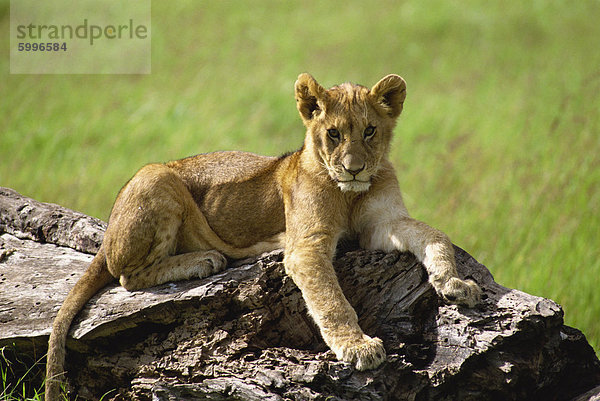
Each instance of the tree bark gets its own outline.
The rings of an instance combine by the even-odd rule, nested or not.
[[[387,361],[377,369],[361,373],[335,358],[325,346],[307,312],[299,290],[283,271],[282,251],[271,252],[254,259],[232,262],[226,271],[204,279],[167,284],[131,293],[114,284],[99,292],[76,318],[68,340],[67,363],[69,386],[81,399],[97,399],[110,390],[107,400],[472,400],[492,399],[513,400],[531,399],[560,400],[600,393],[600,363],[582,333],[563,324],[563,312],[556,302],[499,286],[486,268],[461,249],[455,247],[458,272],[478,282],[484,291],[483,304],[473,309],[441,304],[428,282],[424,268],[411,254],[375,252],[356,249],[351,245],[339,249],[334,264],[344,292],[355,308],[364,332],[382,338],[388,353]],[[14,360],[44,352],[52,320],[67,293],[86,268],[100,244],[106,225],[100,221],[55,205],[36,202],[8,189],[0,189],[0,347],[7,346]]]

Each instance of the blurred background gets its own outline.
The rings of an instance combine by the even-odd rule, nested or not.
[[[0,185],[45,202],[57,203],[106,220],[118,190],[142,165],[217,150],[239,149],[273,156],[300,147],[305,133],[294,104],[293,85],[299,73],[307,71],[326,87],[349,81],[371,86],[387,73],[401,74],[408,83],[408,97],[395,134],[391,158],[397,168],[406,203],[413,216],[446,232],[455,242],[488,267],[500,284],[555,300],[564,307],[566,323],[582,330],[598,352],[600,348],[600,97],[600,1],[365,1],[324,2],[314,1],[152,1],[152,73],[148,75],[9,75],[9,0],[0,0],[0,25],[5,39],[0,42]]]

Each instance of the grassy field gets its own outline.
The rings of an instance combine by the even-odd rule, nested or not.
[[[214,150],[237,149],[272,155],[300,147],[304,132],[293,100],[293,84],[299,72],[310,71],[325,87],[349,80],[370,86],[387,73],[400,73],[408,82],[408,98],[397,130],[391,158],[397,166],[407,205],[414,216],[441,229],[491,270],[499,284],[556,300],[564,307],[566,323],[582,330],[596,349],[600,350],[600,208],[600,54],[598,50],[600,1],[512,1],[504,2],[431,0],[420,2],[293,2],[154,1],[152,5],[152,75],[9,75],[8,38],[0,43],[0,184],[42,201],[55,202],[106,220],[118,189],[144,163],[173,159]],[[8,0],[0,0],[0,26],[7,37],[9,22]]]

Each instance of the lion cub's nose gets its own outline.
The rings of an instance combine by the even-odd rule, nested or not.
[[[364,165],[357,169],[346,168],[348,167],[344,166],[343,166],[346,171],[347,172],[352,175],[355,176],[363,170],[365,166]]]
[[[351,165],[346,165],[344,162],[342,165],[345,170],[345,171],[354,176],[355,176],[364,170],[365,166],[363,163],[361,166]]]
[[[365,168],[365,164],[361,157],[357,157],[348,153],[342,160],[342,165],[345,171],[354,176],[361,172]]]

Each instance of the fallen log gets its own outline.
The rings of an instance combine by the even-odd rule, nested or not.
[[[140,291],[128,292],[115,283],[98,293],[78,316],[71,329],[67,353],[69,389],[81,399],[97,399],[108,392],[107,400],[438,400],[527,399],[563,400],[600,393],[600,362],[580,331],[563,324],[563,311],[556,302],[497,285],[489,271],[461,248],[455,247],[459,274],[476,280],[484,291],[483,304],[473,309],[441,304],[428,282],[423,266],[409,253],[365,251],[347,243],[339,249],[334,265],[344,292],[356,310],[365,333],[382,338],[388,353],[387,361],[378,369],[361,373],[334,358],[321,339],[307,312],[299,290],[283,272],[283,251],[270,252],[254,259],[232,262],[226,271],[204,279],[167,284]],[[4,364],[35,359],[44,354],[52,320],[64,298],[98,249],[106,225],[100,221],[59,206],[41,203],[2,187],[0,197],[0,347],[4,347]]]

